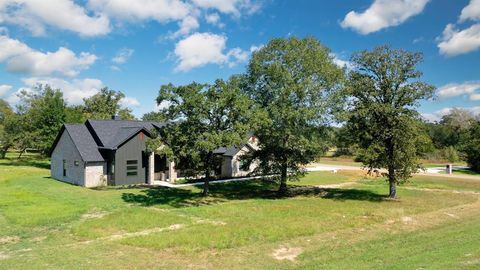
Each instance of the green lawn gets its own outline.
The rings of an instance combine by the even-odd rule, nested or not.
[[[0,160],[0,269],[211,269],[296,269],[480,269],[480,180],[451,179],[422,176],[415,177],[410,183],[399,187],[399,199],[394,201],[386,199],[387,185],[383,179],[365,178],[354,172],[312,172],[297,182],[291,182],[289,196],[277,197],[275,183],[258,181],[211,184],[211,197],[201,198],[199,187],[177,189],[111,187],[99,189],[87,189],[49,179],[48,162],[34,159],[20,160]],[[317,185],[330,185],[323,189]]]

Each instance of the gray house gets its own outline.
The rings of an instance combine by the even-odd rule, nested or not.
[[[52,147],[51,156],[51,174],[53,178],[70,183],[87,187],[93,187],[109,185],[154,184],[154,181],[167,181],[174,182],[177,177],[177,173],[174,162],[170,162],[166,157],[147,152],[145,142],[153,130],[163,127],[164,123],[149,121],[128,121],[115,119],[113,120],[88,120],[83,124],[65,124],[61,129]],[[245,145],[240,147],[218,148],[215,153],[222,156],[222,165],[219,172],[222,177],[231,177],[244,176],[250,172],[240,170],[240,156],[256,147],[256,142],[253,136]]]

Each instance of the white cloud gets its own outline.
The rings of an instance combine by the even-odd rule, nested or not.
[[[217,25],[220,21],[220,17],[218,13],[210,13],[212,14],[207,14],[206,13],[205,18],[207,22],[208,23],[213,25]]]
[[[174,53],[178,60],[178,64],[175,69],[178,71],[186,71],[209,64],[228,64],[229,66],[233,66],[248,59],[248,53],[238,48],[232,49],[226,53],[225,52],[227,38],[224,36],[211,33],[195,33],[179,41],[176,45]]]
[[[53,74],[59,74],[67,76],[75,76],[82,70],[86,69],[96,61],[97,57],[91,53],[82,52],[77,56],[76,54],[67,48],[61,47],[55,52],[43,52],[37,51],[29,47],[25,44],[17,40],[4,36],[0,36],[0,62],[6,62],[7,71],[17,73],[23,73],[38,76],[47,76]]]
[[[474,24],[468,28],[463,30],[457,30],[453,24],[448,24],[444,30],[442,35],[439,40],[438,46],[441,54],[448,56],[454,56],[471,52],[480,49],[480,24]]]
[[[381,30],[381,29],[399,25],[404,22],[409,18],[422,12],[429,0],[398,0],[394,1],[386,0],[374,0],[371,6],[363,12],[350,11],[341,23],[342,28],[350,28],[364,35]]]
[[[459,21],[462,22],[468,20],[468,19],[473,20],[480,20],[480,0],[471,0],[469,4],[464,8],[463,9],[459,18]]]
[[[480,89],[480,81],[466,81],[468,82],[460,83],[451,83],[438,88],[437,93],[440,98],[445,98],[459,96],[467,94],[472,94],[478,89]]]
[[[5,100],[6,101],[11,105],[15,105],[19,103],[20,101],[20,94],[25,91],[25,92],[30,93],[33,91],[31,88],[19,88],[18,90],[8,96]]]
[[[167,37],[173,39],[190,34],[193,31],[199,28],[199,24],[197,19],[196,18],[191,16],[186,16],[183,20],[179,22],[179,30],[172,34]]]
[[[223,13],[230,14],[235,16],[239,16],[243,13],[244,14],[252,14],[258,11],[261,7],[260,3],[254,1],[248,0],[191,0],[196,6],[207,9],[215,9]]]
[[[0,85],[0,97],[4,96],[4,95],[12,89],[12,86],[3,84],[4,85]]]
[[[126,97],[120,100],[120,105],[124,107],[136,107],[140,106],[140,103],[136,98],[132,97]]]
[[[480,101],[480,93],[474,93],[470,95],[470,100],[473,101]]]
[[[353,69],[353,65],[350,61],[346,60],[344,60],[338,55],[334,53],[330,53],[330,55],[334,64],[341,68],[345,68],[348,70],[349,70]]]
[[[30,92],[35,91],[37,85],[48,85],[54,89],[59,89],[63,92],[64,98],[69,104],[76,105],[83,104],[83,99],[88,98],[98,93],[100,89],[104,87],[102,80],[91,78],[67,80],[59,78],[49,77],[31,77],[29,78],[22,79],[24,86],[14,93],[10,95],[7,99],[11,104],[15,104],[19,102],[18,93],[23,90]],[[135,97],[125,96],[120,102],[120,106],[131,107],[137,107],[141,105]]]
[[[125,48],[121,48],[117,53],[112,59],[112,63],[113,62],[117,64],[123,64],[133,55],[134,51],[133,49]]]
[[[191,14],[191,6],[183,1],[175,0],[145,0],[141,1],[121,0],[88,0],[88,5],[91,9],[114,18],[136,22],[146,20],[154,20],[160,22],[166,22],[174,20],[181,20]]]
[[[440,110],[438,110],[432,113],[423,113],[421,114],[424,119],[430,122],[437,122],[441,120],[443,116],[444,116],[450,113],[454,108],[450,107],[447,107]],[[468,111],[472,113],[473,115],[480,116],[480,106],[475,106],[477,107],[458,107],[455,109],[460,109]]]
[[[24,88],[33,89],[39,84],[44,85],[48,85],[55,89],[59,89],[63,92],[65,100],[70,104],[77,105],[82,104],[83,98],[87,98],[92,96],[98,92],[104,85],[102,81],[97,79],[89,78],[81,79],[65,80],[60,78],[42,77],[33,77],[29,78],[26,78],[22,80],[25,86]]]
[[[38,36],[45,35],[46,31],[46,26],[52,26],[64,30],[75,32],[83,36],[96,36],[105,34],[110,31],[109,20],[105,15],[97,14],[90,16],[86,10],[71,0],[3,0],[0,4],[0,23],[17,25],[27,29],[34,35]]]

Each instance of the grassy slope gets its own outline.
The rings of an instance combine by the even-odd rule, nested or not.
[[[480,182],[473,180],[447,179],[422,176],[399,188],[400,199],[392,202],[384,198],[387,188],[383,180],[365,179],[352,172],[335,174],[324,172],[311,173],[300,181],[290,183],[295,190],[289,197],[276,197],[274,184],[256,181],[212,185],[212,196],[206,199],[199,196],[200,189],[194,187],[175,190],[163,188],[110,188],[95,190],[68,185],[48,178],[47,162],[39,160],[26,162],[0,161],[0,269],[63,269],[102,268],[106,269],[185,268],[227,268],[239,269],[266,268],[274,269],[305,268],[408,269],[420,268],[437,269],[478,269],[480,265],[480,211],[479,197]],[[281,247],[298,249],[301,254],[293,261],[275,259],[271,254]],[[356,182],[351,186],[323,189],[311,187],[315,185]]]

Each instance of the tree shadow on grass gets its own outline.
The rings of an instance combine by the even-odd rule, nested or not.
[[[12,158],[8,158],[6,159],[2,159],[0,165],[3,166],[27,166],[39,168],[44,169],[50,169],[50,163],[49,161],[44,159],[24,158],[18,159]]]
[[[315,197],[342,201],[349,200],[356,200],[378,202],[387,201],[387,196],[378,194],[368,190],[352,189],[323,188],[308,186],[301,186],[293,187],[285,194],[281,195],[277,193],[278,184],[274,182],[270,181],[253,180],[249,181],[222,183],[215,184],[210,186],[210,196],[204,198],[199,190],[186,189],[162,187],[146,187],[138,193],[122,193],[122,199],[126,202],[139,204],[144,206],[161,205],[168,205],[174,207],[198,206],[216,204],[231,200],[266,199],[273,200],[280,199],[284,199],[303,196],[306,197]]]

